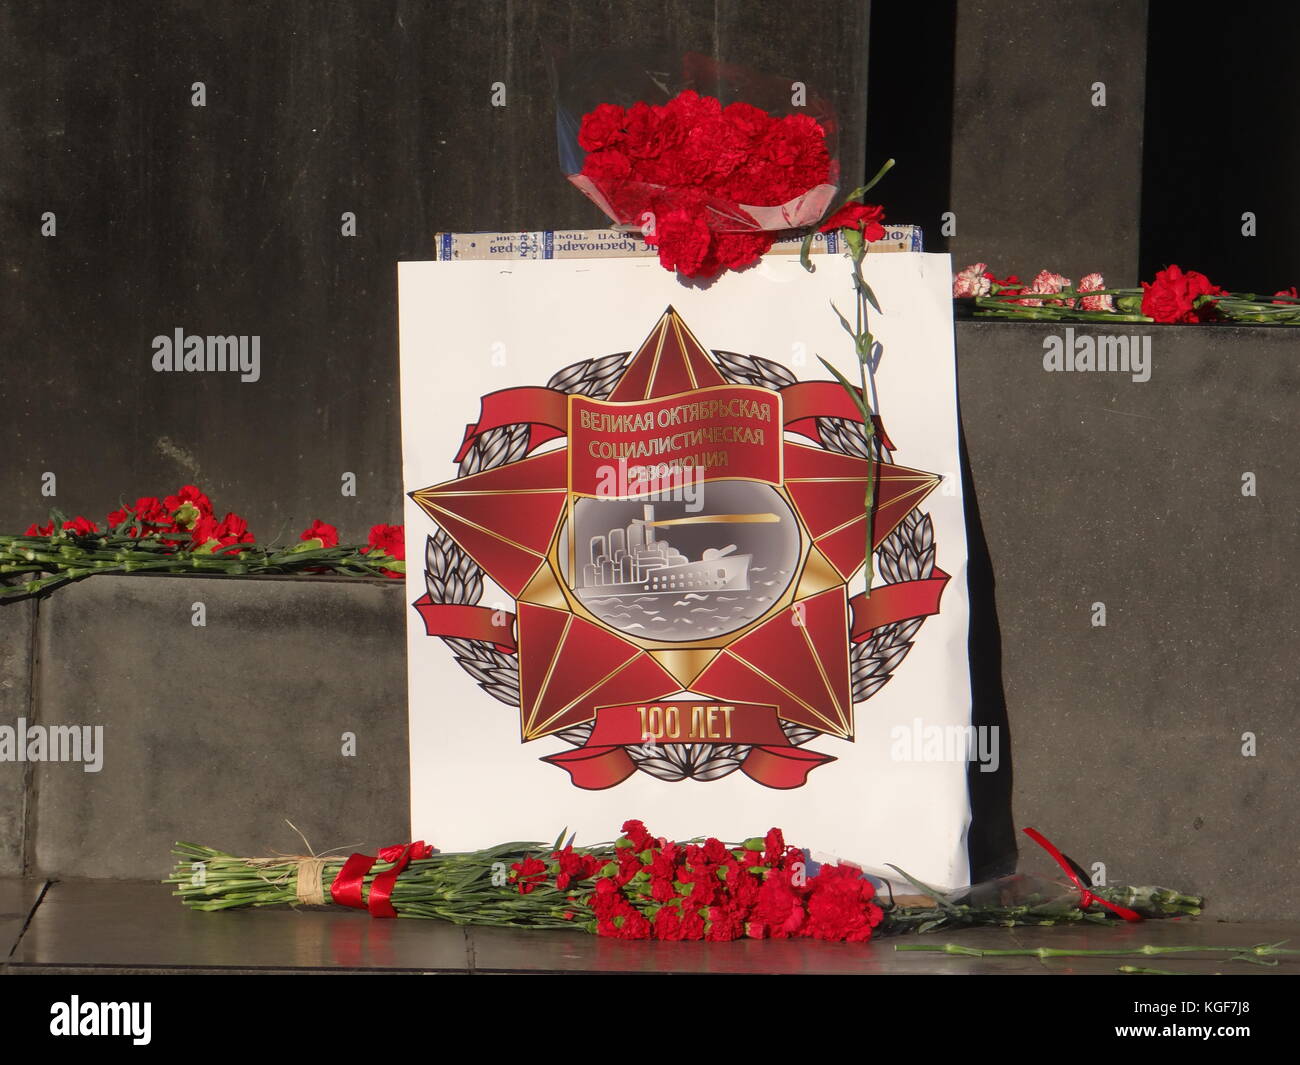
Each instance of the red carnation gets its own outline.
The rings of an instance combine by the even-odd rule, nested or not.
[[[773,938],[787,938],[798,933],[805,920],[805,914],[799,893],[793,886],[791,874],[785,871],[775,871],[768,874],[759,891],[758,899],[751,918],[763,926]]]
[[[339,540],[337,528],[316,518],[300,535],[300,541],[319,540],[321,548],[332,548],[338,546]]]
[[[112,511],[107,517],[106,524],[111,529],[130,522],[127,534],[134,537],[143,534],[148,535],[171,527],[171,516],[156,497],[140,497],[135,503]]]
[[[524,894],[531,893],[539,883],[544,883],[547,867],[545,863],[535,857],[529,856],[510,866],[511,872],[508,879],[517,884],[519,893]]]
[[[726,942],[741,938],[744,934],[745,923],[742,915],[732,908],[724,906],[712,906],[709,910],[709,921],[706,932],[706,940],[712,942]]]
[[[632,844],[634,850],[638,852],[648,849],[655,842],[641,820],[629,820],[623,823],[621,830],[623,834]]]
[[[1209,299],[1198,306],[1197,302],[1202,296],[1226,295],[1224,290],[1213,284],[1205,275],[1195,271],[1184,272],[1175,264],[1157,274],[1153,282],[1142,282],[1143,294],[1141,310],[1144,315],[1162,323],[1195,323],[1216,318],[1215,301]]]
[[[362,553],[368,553],[372,551],[379,551],[394,559],[404,561],[405,555],[404,526],[379,524],[372,527],[369,534],[367,546],[361,549]],[[385,568],[381,571],[389,577],[402,578],[404,573]]]
[[[663,906],[655,915],[653,923],[654,937],[659,940],[670,941],[679,941],[683,939],[684,933],[680,909],[676,906]]]
[[[760,139],[770,130],[776,120],[767,112],[748,103],[737,101],[724,108],[723,114],[726,119],[735,129],[752,142]]]
[[[681,920],[682,939],[694,941],[703,939],[706,932],[705,923],[703,918],[697,909],[684,909]]]
[[[808,920],[801,930],[801,935],[829,941],[863,942],[870,939],[873,928],[883,920],[883,911],[873,901],[875,893],[873,885],[852,865],[823,866],[809,885]]]
[[[369,533],[367,550],[380,550],[396,560],[405,560],[404,526],[379,524],[372,527]]]
[[[55,523],[51,520],[46,526],[39,526],[35,524],[30,525],[26,531],[25,536],[41,536],[45,537],[52,536],[55,531]]]
[[[768,865],[775,866],[779,864],[785,853],[785,843],[781,829],[774,827],[765,835],[763,858]]]
[[[218,522],[211,516],[200,517],[195,523],[191,533],[191,544],[195,549],[207,547],[214,551],[219,547],[227,547],[243,543],[252,543],[255,539],[248,529],[245,519],[235,513],[228,513],[222,521]]]
[[[861,232],[864,240],[868,242],[878,241],[885,236],[885,230],[880,224],[884,217],[883,207],[850,202],[846,204],[828,218],[819,229],[822,233],[841,228],[856,229]]]
[[[706,841],[702,850],[706,861],[715,865],[721,865],[731,860],[732,856],[726,847],[720,840],[710,837]]]
[[[714,234],[710,229],[703,209],[682,205],[655,217],[654,232],[646,235],[647,243],[658,248],[661,265],[689,277],[704,275]]]
[[[1016,294],[1022,291],[1023,284],[1017,275],[1010,275],[1005,279],[997,279],[992,272],[985,271],[983,277],[989,281],[989,291],[993,294],[1003,293]]]
[[[551,859],[557,860],[559,868],[556,883],[557,888],[564,890],[573,883],[594,877],[603,864],[600,859],[574,852],[571,843],[562,849],[551,853]]]
[[[607,103],[601,103],[592,111],[583,116],[578,136],[579,145],[588,151],[596,151],[622,140],[626,115],[623,108]]]
[[[185,485],[176,494],[165,497],[164,503],[166,510],[172,521],[177,527],[190,530],[201,517],[213,517],[214,513],[209,497],[193,485]]]
[[[62,526],[63,530],[68,530],[79,536],[88,536],[99,531],[96,524],[79,515],[72,520],[64,522]]]

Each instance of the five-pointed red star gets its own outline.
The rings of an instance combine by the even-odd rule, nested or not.
[[[849,612],[847,582],[864,563],[866,460],[787,440],[783,439],[784,490],[806,533],[806,553],[789,601],[766,618],[705,648],[642,642],[576,612],[554,559],[568,500],[567,451],[553,450],[413,493],[412,498],[518,603],[517,632],[521,702],[521,740],[526,742],[593,719],[599,706],[654,701],[685,691],[727,702],[777,705],[781,718],[848,740],[854,731],[849,664]],[[617,402],[662,398],[725,382],[708,353],[670,307],[635,353],[608,399]],[[940,482],[935,475],[887,463],[878,463],[873,548]]]

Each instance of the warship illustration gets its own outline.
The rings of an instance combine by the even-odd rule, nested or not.
[[[582,566],[579,585],[575,589],[584,599],[628,594],[657,595],[692,593],[707,594],[726,591],[749,591],[749,570],[753,555],[736,553],[736,544],[705,549],[699,559],[692,561],[655,532],[661,527],[692,524],[779,522],[778,516],[770,513],[756,514],[698,515],[656,521],[654,505],[643,505],[643,517],[631,521],[625,528],[611,528],[604,534],[591,537],[589,544],[589,561]]]

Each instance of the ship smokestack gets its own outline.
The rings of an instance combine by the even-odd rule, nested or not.
[[[643,506],[643,518],[645,522],[645,540],[647,547],[655,543],[655,537],[654,528],[651,524],[655,519],[655,510],[653,505],[647,504]]]

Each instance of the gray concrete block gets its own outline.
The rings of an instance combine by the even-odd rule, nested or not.
[[[36,602],[28,601],[0,603],[0,725],[17,729],[19,720],[30,718],[32,710],[32,664]],[[17,876],[23,873],[23,846],[27,808],[26,799],[29,769],[25,762],[0,760],[0,876]]]
[[[1155,883],[1209,895],[1213,915],[1247,921],[1300,913],[1300,885],[1294,870],[1300,781],[1293,764],[1300,731],[1295,705],[1300,619],[1292,578],[1300,557],[1300,482],[1293,467],[1300,440],[1293,406],[1300,389],[1300,335],[1266,328],[1133,326],[1152,336],[1153,370],[1145,384],[1112,372],[1044,372],[1044,337],[1064,331],[1048,324],[958,323],[959,400],[975,500],[992,564],[1013,764],[1015,824],[1039,828],[1085,866],[1102,861],[1110,882]],[[1242,496],[1242,475],[1256,475],[1258,496]],[[1093,603],[1105,603],[1105,627],[1093,626]],[[1244,734],[1256,736],[1256,756],[1243,757]],[[1093,337],[1121,331],[1088,328]],[[1026,839],[1021,856],[1038,850]]]
[[[1044,267],[1076,280],[1096,269],[1113,285],[1137,283],[1145,79],[1147,0],[1096,0],[1071,4],[1034,0],[1012,6],[981,0],[962,0],[956,7],[951,206],[956,215],[956,232],[947,242],[957,267],[984,260],[1001,276],[1013,272],[1028,280]],[[1092,105],[1095,83],[1105,84],[1105,107]]]
[[[46,874],[112,878],[159,878],[169,870],[171,843],[187,839],[238,854],[304,853],[304,843],[284,821],[291,820],[316,849],[362,850],[404,840],[409,831],[403,586],[363,580],[158,577],[97,577],[57,591],[42,604],[38,634],[41,723],[103,727],[103,766],[97,773],[69,763],[34,764],[36,814],[28,864]],[[192,625],[195,603],[204,604],[206,626]],[[344,733],[355,734],[355,756],[343,755]]]

